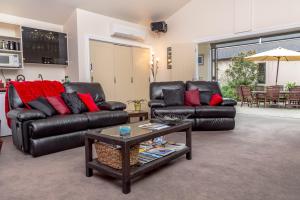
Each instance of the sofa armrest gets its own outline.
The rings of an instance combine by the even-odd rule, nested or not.
[[[43,113],[39,111],[34,109],[18,108],[17,109],[11,110],[7,113],[7,117],[11,119],[15,119],[22,122],[23,121],[34,120],[38,119],[42,119],[46,118],[46,115]]]
[[[106,102],[102,102],[97,104],[100,109],[103,110],[108,110],[112,111],[119,110],[125,110],[126,108],[126,104],[120,102],[112,101],[108,101]]]
[[[222,101],[221,106],[233,106],[237,105],[237,101],[233,99],[227,98],[223,98],[223,103]]]
[[[148,103],[148,105],[150,108],[154,108],[165,107],[166,105],[164,101],[165,100],[150,100]]]

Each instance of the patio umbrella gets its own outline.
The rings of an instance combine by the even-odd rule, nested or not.
[[[300,61],[300,53],[295,51],[290,50],[279,47],[275,49],[260,53],[250,56],[246,57],[245,59],[249,61],[277,61],[276,83],[277,86],[278,77],[279,65],[280,61]]]

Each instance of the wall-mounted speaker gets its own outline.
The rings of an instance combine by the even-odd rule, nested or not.
[[[151,30],[155,32],[161,32],[166,33],[168,29],[168,27],[165,21],[160,21],[162,22],[152,22],[151,25]]]

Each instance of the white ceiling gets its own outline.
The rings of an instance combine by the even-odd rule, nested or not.
[[[64,24],[74,9],[79,8],[104,15],[129,21],[141,24],[146,24],[152,21],[163,20],[170,16],[191,0],[0,0],[0,12],[13,15],[59,24]]]

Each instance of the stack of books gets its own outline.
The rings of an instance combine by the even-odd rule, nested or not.
[[[186,147],[185,144],[181,143],[176,143],[174,144],[167,144],[163,147],[150,148],[150,146],[148,146],[141,148],[139,156],[139,163],[141,164],[145,164],[153,161],[168,155],[172,154],[173,152],[181,150]]]

